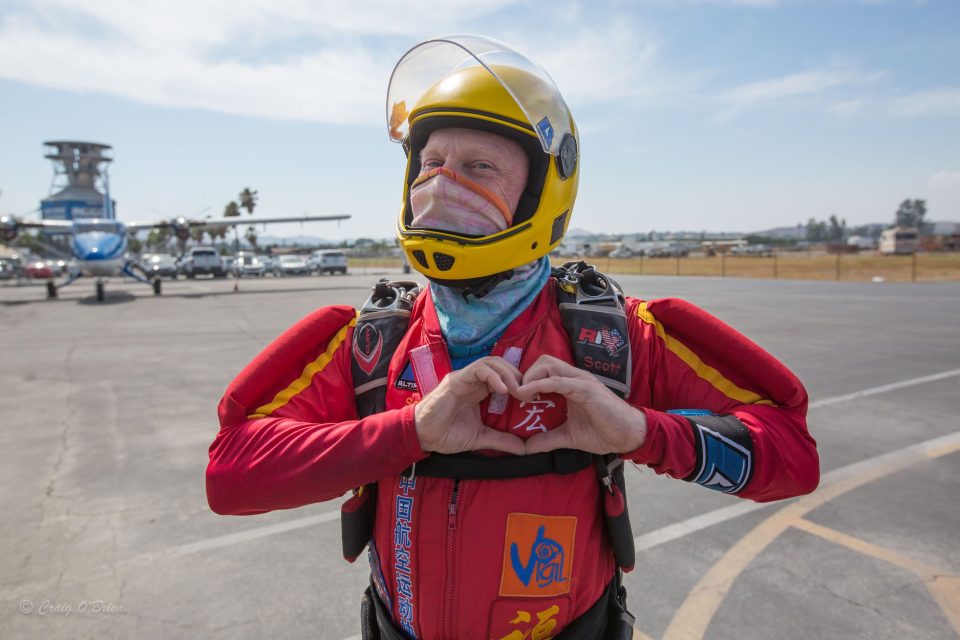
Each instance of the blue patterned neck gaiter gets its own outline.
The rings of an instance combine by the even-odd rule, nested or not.
[[[488,354],[497,340],[513,320],[523,312],[542,290],[550,275],[549,258],[545,256],[539,260],[517,268],[513,277],[500,283],[487,295],[479,299],[471,297],[466,301],[458,289],[430,283],[431,292],[442,332],[447,342],[451,357],[456,359]]]

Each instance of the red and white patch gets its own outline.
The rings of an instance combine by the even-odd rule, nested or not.
[[[383,346],[383,338],[381,332],[371,323],[363,325],[359,330],[355,331],[353,338],[353,352],[355,359],[359,366],[367,375],[371,375],[381,358]]]

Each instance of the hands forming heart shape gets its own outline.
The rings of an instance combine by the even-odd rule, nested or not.
[[[448,375],[415,407],[416,433],[424,450],[447,454],[478,450],[497,450],[520,456],[565,448],[581,450],[599,454],[632,452],[644,444],[647,428],[645,414],[616,396],[591,374],[549,355],[543,355],[523,374],[503,358],[496,356],[486,357]],[[533,436],[525,442],[517,435],[488,428],[481,420],[479,403],[492,393],[509,394],[522,401],[533,401],[543,392],[563,395],[567,404],[567,421],[555,428]]]

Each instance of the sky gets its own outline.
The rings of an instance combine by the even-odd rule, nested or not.
[[[402,150],[388,139],[383,105],[391,69],[406,49],[428,38],[454,33],[480,33],[507,42],[543,66],[557,82],[580,128],[581,181],[571,227],[614,234],[655,230],[754,231],[838,215],[851,225],[891,221],[899,203],[908,197],[927,200],[929,220],[960,220],[960,0],[634,0],[523,2],[507,0],[387,1],[227,0],[140,2],[117,0],[0,0],[0,213],[29,214],[49,192],[52,172],[42,142],[53,139],[78,139],[112,144],[111,189],[121,220],[152,221],[179,215],[221,216],[224,206],[246,186],[259,191],[258,216],[351,214],[349,222],[272,226],[269,235],[315,235],[331,239],[392,236],[401,196],[404,162]]]

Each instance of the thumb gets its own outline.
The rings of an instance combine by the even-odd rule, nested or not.
[[[573,448],[569,423],[565,423],[556,428],[536,435],[527,440],[525,444],[525,452],[527,455],[567,448]]]
[[[523,455],[525,450],[523,440],[515,435],[499,431],[483,426],[478,433],[477,439],[474,444],[474,450],[482,450],[486,449],[500,451],[510,453],[516,455]]]

